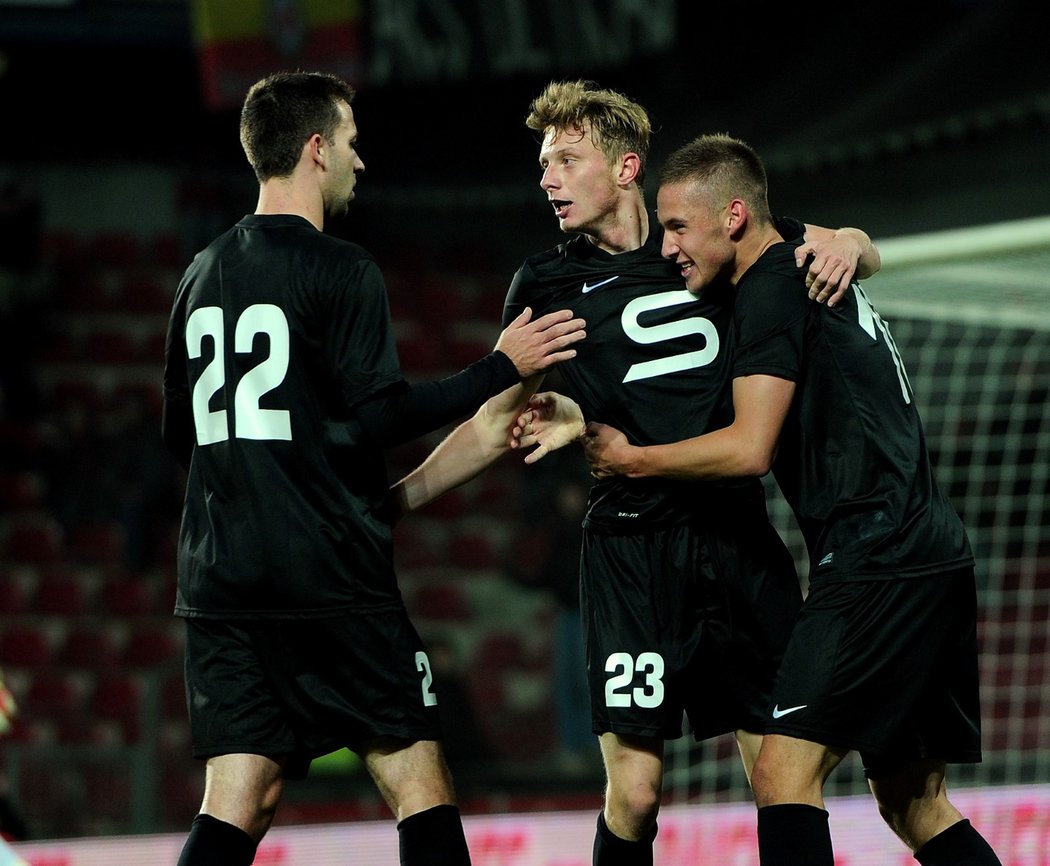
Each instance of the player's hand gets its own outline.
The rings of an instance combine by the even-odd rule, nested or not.
[[[626,474],[631,452],[634,450],[623,433],[616,429],[607,425],[591,422],[586,428],[582,442],[585,455],[591,468],[591,474],[599,479],[615,475]]]
[[[809,298],[820,303],[826,301],[829,307],[835,306],[850,286],[862,252],[859,241],[850,235],[837,233],[832,239],[817,241],[807,241],[795,249],[796,266],[803,267],[808,259],[812,257],[805,279]]]
[[[575,357],[577,351],[570,346],[586,337],[585,320],[574,317],[570,310],[563,310],[547,314],[533,321],[531,308],[526,307],[521,314],[504,329],[494,348],[504,352],[512,361],[523,379],[546,370],[558,363]]]
[[[554,392],[542,392],[533,396],[519,415],[511,432],[510,447],[516,449],[535,448],[524,457],[524,462],[528,464],[535,463],[549,453],[578,440],[584,434],[585,424],[581,408],[570,398]]]

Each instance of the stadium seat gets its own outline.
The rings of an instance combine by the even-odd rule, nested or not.
[[[159,267],[177,270],[181,271],[189,262],[183,248],[182,240],[177,232],[163,232],[153,237],[149,242],[147,253],[149,261]]]
[[[145,687],[143,682],[137,675],[108,675],[97,679],[89,701],[89,708],[96,719],[119,723],[123,729],[125,742],[136,742],[139,737]]]
[[[123,309],[128,312],[151,314],[166,314],[170,313],[176,287],[176,283],[167,281],[167,274],[152,272],[131,272],[125,275],[120,285],[120,302]]]
[[[505,671],[512,668],[521,668],[528,667],[527,654],[524,642],[518,633],[507,631],[493,631],[483,637],[476,648],[474,655],[476,668],[492,671]]]
[[[455,536],[450,541],[448,547],[448,558],[450,563],[457,567],[469,570],[480,570],[497,568],[500,563],[500,556],[497,546],[491,537],[481,532],[466,532]]]
[[[166,675],[160,685],[160,699],[162,716],[166,719],[187,721],[187,705],[184,674],[180,671]]]
[[[71,530],[68,537],[67,544],[70,555],[78,561],[89,564],[113,566],[120,564],[124,555],[126,543],[125,532],[122,526],[114,521],[104,521],[77,526]]]
[[[461,587],[448,581],[440,583],[427,583],[419,587],[412,596],[409,607],[413,616],[431,620],[454,621],[467,621],[471,619],[472,613],[469,599]]]
[[[20,712],[36,717],[50,717],[56,719],[79,715],[84,709],[86,688],[83,681],[69,674],[50,672],[42,672],[33,676],[27,691],[24,704],[20,706]]]
[[[44,563],[58,561],[64,554],[64,534],[61,526],[56,520],[45,513],[35,513],[15,521],[8,528],[5,540],[7,558],[16,562],[29,563]]]
[[[16,624],[5,627],[0,635],[0,669],[7,666],[28,667],[44,667],[54,662],[57,649],[57,637],[52,630],[43,625],[25,624]]]
[[[43,499],[46,488],[46,480],[43,474],[29,470],[0,471],[0,511],[12,511],[39,508],[43,503]]]
[[[141,359],[141,351],[137,337],[125,330],[99,330],[87,335],[84,346],[84,361],[95,364],[118,365],[128,365],[138,363]]]
[[[143,244],[139,237],[128,231],[104,230],[99,232],[87,242],[87,255],[92,264],[99,266],[131,266],[139,264],[142,260]]]
[[[145,668],[181,666],[183,659],[184,634],[182,624],[166,617],[161,623],[140,623],[133,626],[123,650],[121,664],[128,668]]]
[[[454,489],[449,491],[424,507],[421,513],[429,517],[439,518],[445,520],[454,520],[461,517],[469,511],[469,500],[465,492],[461,489]]]
[[[95,586],[93,577],[63,566],[58,570],[42,574],[37,584],[34,607],[37,612],[42,614],[71,617],[90,613]]]
[[[157,582],[149,577],[136,575],[130,576],[118,575],[106,577],[99,591],[99,600],[102,611],[108,615],[131,618],[156,614],[170,613],[170,604],[160,605],[158,599]]]
[[[39,745],[52,742],[58,737],[55,723],[49,719],[42,719],[30,718],[25,715],[18,715],[12,721],[11,728],[4,736],[4,741],[26,745]]]
[[[105,621],[97,621],[90,624],[82,623],[73,626],[66,635],[58,656],[58,662],[66,667],[94,669],[101,672],[108,672],[121,661],[121,654],[125,638],[122,627],[118,624]]]
[[[394,530],[394,547],[395,565],[399,571],[403,568],[432,568],[444,563],[444,543],[440,533],[429,528],[421,520],[400,523]]]
[[[11,615],[25,612],[29,609],[34,593],[37,577],[35,570],[28,566],[8,567],[0,571],[0,615]]]

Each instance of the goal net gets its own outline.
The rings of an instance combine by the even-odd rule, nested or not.
[[[869,297],[888,323],[906,364],[923,420],[937,478],[966,524],[977,561],[984,760],[980,765],[954,767],[948,772],[951,786],[1050,783],[1050,388],[1050,217],[878,241],[884,267],[864,285]],[[686,737],[668,745],[666,796],[674,804],[751,798],[732,737],[697,744]],[[772,518],[796,555],[801,574],[809,570],[805,547],[787,505],[771,482],[767,484]],[[834,772],[825,790],[828,795],[862,794],[868,789],[855,754]]]

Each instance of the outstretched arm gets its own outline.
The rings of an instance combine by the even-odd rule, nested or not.
[[[536,446],[524,459],[525,463],[531,464],[541,459],[547,454],[580,439],[586,426],[581,408],[571,398],[556,392],[544,392],[533,396],[518,417],[512,432],[511,448],[524,449]]]
[[[391,487],[389,495],[389,518],[393,521],[428,504],[450,490],[463,484],[479,475],[511,448],[511,431],[526,402],[542,381],[542,376],[537,375],[491,398],[478,409],[473,416],[460,424],[435,448],[419,466]]]
[[[632,477],[661,477],[681,479],[707,479],[752,476],[761,477],[770,470],[776,453],[776,445],[795,390],[795,382],[767,375],[755,375],[737,378],[733,387],[735,421],[729,426],[698,437],[657,446],[631,446],[622,433],[605,425],[589,424],[583,442],[584,450],[594,475],[601,477],[620,474]]]
[[[796,251],[796,264],[800,267],[804,266],[808,257],[813,256],[806,277],[810,299],[819,302],[827,301],[829,307],[835,306],[849,287],[853,278],[864,279],[878,272],[881,266],[881,258],[877,248],[865,232],[858,228],[846,227],[837,230],[806,224],[804,242]]]

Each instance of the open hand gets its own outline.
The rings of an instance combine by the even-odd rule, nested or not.
[[[517,419],[511,433],[510,448],[516,449],[536,448],[525,456],[524,462],[529,464],[537,462],[547,454],[579,439],[586,427],[581,408],[574,401],[564,395],[554,392],[541,392],[531,398]]]
[[[495,346],[496,350],[503,351],[512,361],[523,379],[546,370],[558,363],[575,357],[577,351],[570,346],[586,337],[584,319],[574,318],[571,310],[562,310],[547,314],[533,321],[531,308],[527,307],[502,332]]]

